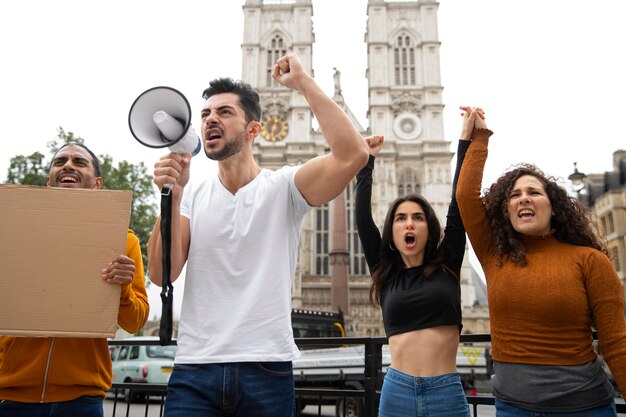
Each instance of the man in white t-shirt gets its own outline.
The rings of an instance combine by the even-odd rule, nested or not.
[[[368,147],[342,109],[320,89],[295,55],[289,54],[279,59],[274,67],[273,78],[283,86],[296,90],[307,100],[329,145],[330,153],[312,159],[301,165],[273,170],[261,169],[253,158],[252,143],[261,130],[259,95],[247,84],[227,78],[213,80],[203,94],[206,101],[201,113],[203,148],[208,158],[218,161],[218,175],[198,183],[189,183],[191,156],[170,153],[155,164],[154,181],[159,188],[172,183],[171,256],[171,279],[175,280],[187,262],[185,289],[178,334],[178,349],[174,370],[169,381],[165,412],[166,417],[222,416],[292,416],[295,408],[292,362],[298,355],[291,328],[291,281],[294,275],[303,216],[313,207],[326,203],[338,195],[368,160]],[[149,241],[149,277],[155,284],[162,285],[161,263],[162,251],[159,218]]]

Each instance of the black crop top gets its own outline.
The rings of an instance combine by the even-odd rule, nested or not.
[[[462,321],[459,278],[465,249],[466,238],[455,196],[457,181],[461,166],[470,142],[465,140],[459,140],[456,168],[452,186],[452,192],[443,239],[439,249],[444,251],[444,261],[449,270],[442,268],[432,273],[427,277],[422,276],[425,265],[409,268],[399,265],[397,276],[383,287],[381,293],[381,303],[383,319],[386,335],[390,336],[415,330],[445,325],[458,325],[461,332]],[[379,230],[371,215],[372,174],[374,166],[374,157],[370,156],[368,163],[357,175],[355,206],[356,224],[359,236],[370,271],[374,271],[378,264],[380,246],[382,241]]]

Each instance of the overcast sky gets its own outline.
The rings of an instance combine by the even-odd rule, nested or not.
[[[144,161],[150,168],[163,152],[143,147],[132,138],[127,125],[128,108],[140,93],[153,86],[166,85],[179,89],[190,101],[197,124],[203,88],[216,76],[241,76],[241,46],[243,31],[242,0],[167,1],[145,0],[94,2],[79,0],[24,0],[0,2],[0,112],[2,148],[0,155],[0,182],[5,180],[11,156],[46,150],[46,143],[55,138],[59,126],[82,137],[97,154],[109,153],[115,160]],[[445,135],[455,149],[460,123],[458,105],[480,105],[486,110],[488,126],[494,130],[484,184],[492,183],[506,168],[517,162],[533,162],[552,175],[565,178],[572,172],[574,160],[584,173],[611,171],[613,151],[626,148],[624,128],[626,87],[626,2],[618,0],[523,0],[441,0],[438,11],[445,126]],[[362,125],[366,126],[367,97],[365,32],[367,0],[313,0],[315,39],[313,58],[315,77],[329,95],[333,93],[333,66],[341,71],[341,84],[345,100]],[[192,175],[204,175],[214,168],[203,156],[194,159]]]

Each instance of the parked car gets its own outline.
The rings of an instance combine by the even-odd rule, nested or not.
[[[114,383],[136,383],[167,384],[173,368],[176,351],[176,346],[163,346],[156,344],[147,346],[141,345],[120,345],[111,347],[111,354]],[[127,389],[124,393],[125,400],[129,402],[143,398],[150,392],[139,390],[133,390]],[[152,337],[135,337],[124,340],[135,341],[148,340],[158,342],[158,338]]]

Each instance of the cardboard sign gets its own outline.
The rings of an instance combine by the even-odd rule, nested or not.
[[[101,277],[101,270],[120,254],[125,254],[127,231],[129,223],[132,191],[73,189],[12,185],[0,185],[0,335],[27,336],[113,337],[116,330],[121,286],[104,282]]]

